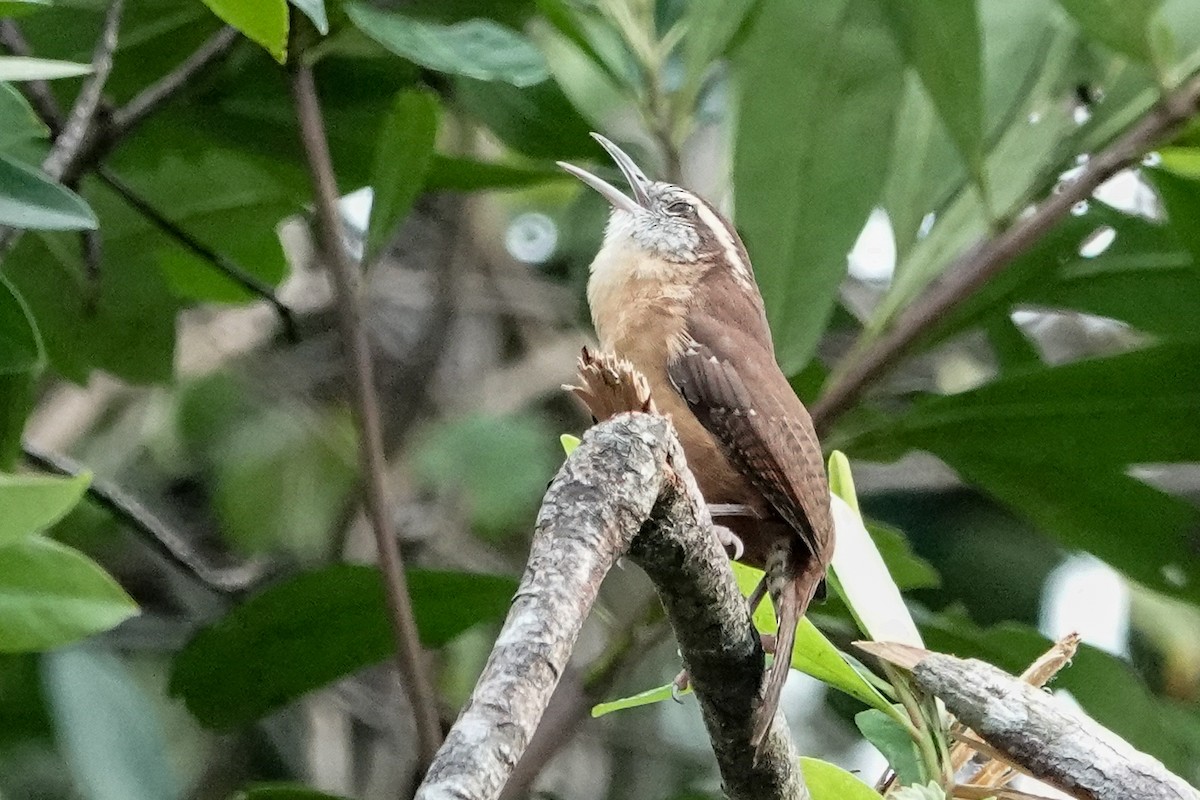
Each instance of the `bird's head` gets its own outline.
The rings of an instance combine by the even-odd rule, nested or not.
[[[650,180],[627,154],[603,135],[592,133],[594,137],[612,157],[631,189],[632,198],[593,173],[571,164],[558,162],[561,167],[601,194],[613,206],[606,231],[604,248],[632,252],[678,264],[690,264],[723,260],[736,270],[749,271],[744,248],[733,226],[707,202],[690,191],[668,182]]]

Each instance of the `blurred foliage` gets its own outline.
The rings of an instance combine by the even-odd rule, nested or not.
[[[687,2],[676,0],[413,0],[402,4],[339,0],[127,0],[98,128],[228,23],[243,34],[228,53],[65,182],[41,170],[56,126],[28,96],[41,79],[55,104],[68,111],[88,81],[104,0],[3,0],[0,15],[20,26],[36,57],[0,54],[0,226],[10,227],[0,257],[0,659],[0,792],[6,797],[222,797],[241,786],[248,798],[324,797],[294,782],[308,776],[282,723],[307,693],[389,658],[391,641],[375,571],[342,562],[360,480],[349,413],[326,394],[270,400],[226,364],[202,376],[182,370],[184,319],[246,306],[293,274],[278,228],[313,203],[288,85],[287,62],[313,64],[341,191],[370,187],[374,199],[361,244],[368,267],[380,264],[425,192],[488,192],[489,215],[536,209],[556,225],[557,247],[536,278],[580,290],[603,229],[603,203],[567,183],[555,160],[585,161],[617,179],[588,132],[600,128],[634,152],[649,174],[701,185],[729,207],[753,257],[782,365],[806,400],[814,400],[972,245],[1027,214],[1200,69],[1200,10],[1192,0],[976,0],[955,4],[874,0]],[[1008,267],[936,321],[917,344],[912,370],[879,382],[824,437],[856,464],[930,453],[964,482],[949,489],[900,484],[861,493],[867,524],[855,544],[878,553],[880,578],[904,591],[926,645],[1020,671],[1050,645],[1036,629],[1044,581],[1065,552],[1091,552],[1134,585],[1133,658],[1086,647],[1055,682],[1098,720],[1194,782],[1200,779],[1200,668],[1185,638],[1200,605],[1200,486],[1179,465],[1200,463],[1200,126],[1193,122],[1119,177],[1133,201],[1110,186],[1045,232]],[[495,560],[474,564],[475,552],[440,553],[457,571],[412,569],[409,583],[425,643],[448,662],[453,637],[501,617],[516,585],[508,578],[460,571],[511,569],[554,467],[562,410],[541,404],[496,416],[458,406],[422,425],[400,455],[400,480],[444,507]],[[151,405],[147,419],[96,419],[80,447],[96,466],[170,498],[181,528],[228,557],[256,554],[276,568],[268,582],[217,596],[154,555],[94,506],[57,527],[91,480],[36,479],[15,471],[26,422],[102,372]],[[857,663],[837,654],[868,625],[853,580],[806,621],[795,663],[859,699],[830,702],[854,738],[851,716],[898,768],[913,740]],[[873,210],[885,213],[896,263],[884,279],[847,279],[847,256]],[[694,751],[653,749],[653,797],[701,793]],[[197,723],[257,739],[231,771],[239,787],[208,782],[202,762],[219,740]],[[863,782],[823,761],[804,761],[814,798],[873,796]],[[644,640],[605,619],[614,640],[587,651],[601,673],[614,652],[633,661]],[[1072,319],[1086,335],[1064,357],[1044,331],[1047,319]],[[675,667],[663,665],[607,692],[616,697],[662,681]],[[611,797],[638,795],[642,771],[613,776]],[[902,779],[928,779],[928,752],[914,753]],[[139,209],[96,172],[101,166],[145,201]],[[953,359],[967,359],[970,385],[943,380]],[[189,711],[169,711],[164,675]],[[1148,465],[1173,480],[1144,481]],[[468,239],[499,233],[473,224]]]

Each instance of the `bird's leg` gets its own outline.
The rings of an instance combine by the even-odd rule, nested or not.
[[[733,551],[732,560],[739,560],[742,556],[744,552],[744,546],[742,540],[730,529],[722,525],[713,523],[712,530],[718,541],[722,547],[727,549],[732,547]]]
[[[725,518],[744,518],[759,519],[760,515],[755,509],[748,505],[735,503],[714,503],[707,506],[712,519]],[[722,547],[728,548],[732,547],[734,552],[733,560],[739,560],[744,553],[744,545],[740,538],[728,527],[714,523],[712,527],[715,534]]]
[[[737,503],[713,503],[708,505],[710,515],[714,518],[726,518],[735,517],[756,519],[760,519],[761,515],[752,507],[748,505]]]

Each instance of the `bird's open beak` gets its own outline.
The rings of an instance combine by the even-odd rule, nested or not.
[[[575,165],[559,161],[558,165],[601,194],[615,208],[635,213],[648,207],[649,198],[647,189],[651,182],[631,158],[616,145],[605,137],[597,133],[591,134],[610,155],[620,169],[630,186],[634,196],[632,199],[603,179]]]

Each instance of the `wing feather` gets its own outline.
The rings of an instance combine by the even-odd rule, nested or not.
[[[685,349],[668,364],[668,376],[706,430],[712,434],[733,466],[747,478],[820,561],[827,564],[831,556],[832,522],[823,456],[809,415],[770,357],[768,365],[757,364],[762,358],[741,359],[755,375],[753,395],[737,366],[694,337]]]

